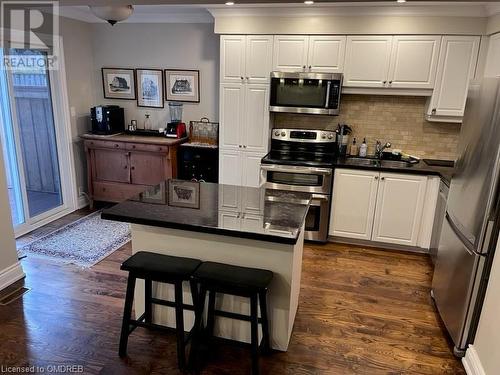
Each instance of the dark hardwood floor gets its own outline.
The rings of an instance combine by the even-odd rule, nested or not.
[[[428,256],[336,244],[320,245],[307,244],[305,248],[299,308],[288,352],[273,354],[262,359],[262,374],[465,374],[462,365],[452,354],[429,296],[432,272]],[[127,359],[121,360],[117,354],[118,342],[125,288],[126,274],[119,270],[120,263],[131,254],[131,246],[127,244],[91,269],[81,269],[74,266],[28,257],[22,261],[27,276],[24,284],[32,290],[8,306],[0,306],[0,365],[42,365],[67,364],[83,365],[85,374],[177,374],[174,335],[137,329],[130,337]],[[250,367],[249,351],[225,345],[218,348],[204,374],[248,374]],[[83,210],[52,224],[51,230],[89,212]],[[28,238],[37,238],[35,233]]]

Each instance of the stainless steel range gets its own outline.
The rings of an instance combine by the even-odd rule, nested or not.
[[[328,234],[328,224],[330,213],[333,171],[336,149],[336,134],[332,131],[296,129],[272,129],[271,151],[261,160],[261,171],[264,178],[266,188],[307,192],[314,194],[306,221],[305,239],[313,241],[326,242]]]

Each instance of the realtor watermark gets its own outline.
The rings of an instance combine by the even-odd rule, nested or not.
[[[12,366],[0,365],[0,373],[5,374],[63,374],[80,373],[84,373],[84,366],[76,364],[70,364],[64,365],[58,364],[50,365],[51,364],[43,366],[34,365],[18,366]]]
[[[0,1],[0,14],[1,45],[5,48],[2,58],[2,68],[9,70],[36,70],[40,69],[57,70],[59,66],[59,1],[40,1]]]

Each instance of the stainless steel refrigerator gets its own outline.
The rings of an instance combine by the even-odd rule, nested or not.
[[[463,356],[468,345],[473,342],[479,318],[500,228],[499,220],[500,125],[500,78],[488,78],[479,84],[471,85],[460,135],[459,154],[454,175],[451,181],[444,222],[439,243],[432,285],[432,294],[441,317],[455,345],[454,355]]]

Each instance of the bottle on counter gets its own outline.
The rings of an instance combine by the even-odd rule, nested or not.
[[[350,147],[349,154],[353,156],[356,156],[358,153],[358,147],[356,143],[356,139],[354,136],[353,141]]]
[[[367,139],[363,138],[363,142],[360,147],[359,150],[359,156],[362,157],[366,157],[367,153],[367,147],[366,140]]]
[[[144,126],[144,130],[151,130],[152,128],[152,123],[149,114],[145,114]]]

